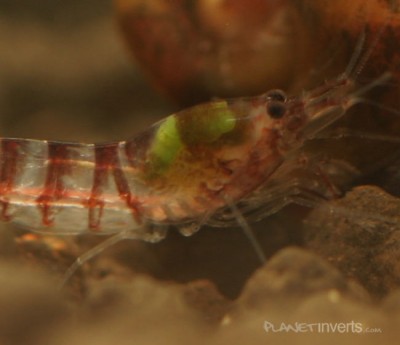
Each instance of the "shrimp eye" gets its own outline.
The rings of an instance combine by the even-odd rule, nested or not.
[[[273,101],[267,103],[266,109],[269,116],[274,119],[279,119],[283,117],[286,111],[286,107],[284,103],[277,101]]]
[[[276,101],[281,102],[285,102],[287,98],[285,92],[279,89],[275,89],[268,92],[267,92],[266,96],[268,100]]]

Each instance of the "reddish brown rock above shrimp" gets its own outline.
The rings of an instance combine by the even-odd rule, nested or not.
[[[266,89],[277,88],[296,91],[315,86],[328,77],[333,77],[343,71],[361,32],[365,30],[370,38],[386,24],[388,28],[382,35],[366,69],[379,74],[384,66],[396,75],[398,63],[398,53],[393,44],[398,37],[399,16],[395,12],[396,1],[371,0],[366,3],[361,0],[352,1],[306,0],[175,0],[171,1],[115,0],[120,27],[128,45],[135,57],[158,89],[182,104],[189,105],[208,100],[212,97],[232,97],[263,93]]]

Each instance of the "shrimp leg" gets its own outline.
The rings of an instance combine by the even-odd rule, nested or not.
[[[255,210],[251,210],[247,217],[253,221],[257,221],[276,213],[290,204],[296,204],[311,208],[315,207],[328,199],[320,192],[321,186],[317,183],[310,183],[316,188],[312,188],[309,182],[298,178],[294,178],[291,180],[277,185],[269,189],[267,193],[263,194],[263,198],[262,205]],[[240,225],[240,220],[237,216],[237,212],[233,212],[232,214],[220,213],[213,216],[208,223],[213,226],[223,227],[234,224],[233,222],[238,221]],[[236,208],[240,212],[240,208]]]
[[[226,200],[227,204],[229,207],[233,215],[249,240],[255,251],[257,256],[262,264],[266,262],[266,258],[264,252],[256,238],[254,232],[251,227],[237,207],[231,200],[227,199]]]
[[[151,228],[147,228],[140,233],[139,234],[137,230],[133,231],[123,231],[112,236],[108,238],[84,253],[77,258],[67,270],[58,286],[59,289],[62,289],[77,270],[90,260],[95,257],[108,248],[113,246],[118,243],[124,240],[143,240],[149,242],[155,243],[161,241],[166,237],[166,233],[167,229],[163,226],[152,226]]]
[[[340,182],[345,184],[359,174],[358,170],[351,166],[339,160],[331,159],[325,162],[318,156],[300,158],[295,156],[281,167],[267,183],[256,191],[243,202],[236,203],[239,212],[252,222],[256,222],[277,212],[292,203],[311,208],[318,206],[322,202],[339,197],[341,195],[340,191],[331,180],[335,180],[340,179]],[[207,223],[213,226],[223,227],[236,225],[238,221],[237,217],[232,212],[231,208],[227,207],[214,214]]]
[[[132,234],[127,232],[121,232],[110,237],[106,240],[101,242],[97,245],[78,257],[63,275],[62,279],[58,285],[58,289],[62,289],[77,270],[81,267],[87,262],[102,252],[106,249],[116,244],[121,241],[126,239],[131,238]]]

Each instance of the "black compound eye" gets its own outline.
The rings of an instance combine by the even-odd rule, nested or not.
[[[275,119],[279,119],[283,117],[286,111],[286,107],[285,104],[279,101],[272,101],[267,103],[266,108],[268,114],[271,118]]]
[[[279,89],[275,89],[268,92],[267,92],[266,96],[268,100],[276,101],[281,102],[285,102],[287,98],[285,92]]]

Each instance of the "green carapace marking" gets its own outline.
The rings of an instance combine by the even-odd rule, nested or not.
[[[158,129],[151,150],[150,159],[151,166],[154,173],[160,173],[170,166],[183,146],[182,142],[180,138],[176,124],[176,115],[171,115],[165,119]]]
[[[162,173],[172,165],[182,149],[193,147],[200,144],[213,145],[224,134],[233,130],[236,123],[236,119],[235,115],[229,107],[226,101],[216,101],[194,107],[168,117],[165,120],[158,129],[151,148],[149,158],[150,169],[149,173],[158,175]]]
[[[226,101],[216,101],[194,107],[189,109],[177,119],[178,123],[179,132],[183,142],[188,145],[207,144],[215,144],[222,135],[233,130],[236,124],[236,117],[233,111],[229,107]]]

